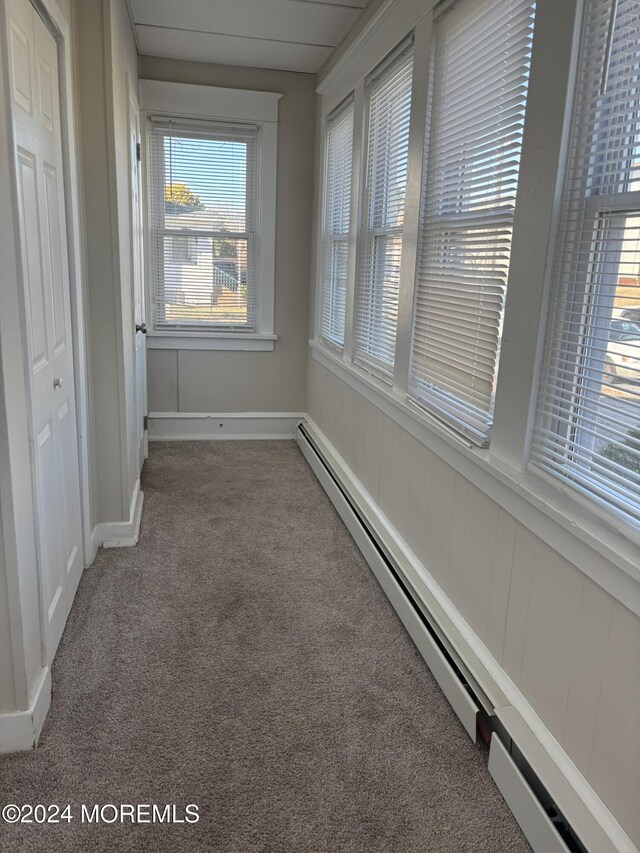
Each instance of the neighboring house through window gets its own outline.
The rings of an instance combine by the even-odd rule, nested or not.
[[[280,95],[142,80],[143,105],[147,119],[146,127],[148,160],[147,181],[149,231],[148,294],[151,320],[150,345],[208,348],[272,349],[274,338],[275,169],[276,165],[277,103]]]

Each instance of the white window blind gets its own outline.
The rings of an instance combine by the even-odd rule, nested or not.
[[[368,121],[363,216],[363,237],[355,299],[354,358],[360,363],[372,368],[388,378],[392,376],[394,367],[407,168],[413,60],[412,45],[407,45],[368,82]]]
[[[487,445],[492,421],[494,394],[507,281],[532,46],[535,4],[529,0],[462,0],[447,8],[434,22],[433,49],[423,171],[423,196],[419,239],[409,391],[410,397],[480,445]]]
[[[256,326],[256,296],[254,251],[256,195],[257,128],[253,126],[209,125],[158,120],[152,120],[149,127],[150,143],[150,229],[152,318],[155,330],[216,331],[253,331]]]
[[[640,6],[640,0],[587,0],[583,19],[563,203],[554,260],[547,336],[531,458],[533,464],[607,507],[636,527],[640,526],[640,288]]]
[[[326,135],[325,193],[323,265],[321,304],[321,336],[327,342],[341,349],[344,344],[347,268],[349,249],[349,231],[351,204],[352,164],[354,107],[352,98],[328,118]]]

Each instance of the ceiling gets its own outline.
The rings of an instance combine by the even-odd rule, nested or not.
[[[369,0],[178,0],[128,0],[140,54],[179,59],[315,73],[354,23]]]

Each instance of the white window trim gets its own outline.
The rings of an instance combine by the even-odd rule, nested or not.
[[[277,335],[236,332],[210,332],[205,335],[191,332],[154,332],[150,330],[147,335],[147,346],[151,349],[173,349],[254,351],[273,351]]]
[[[533,58],[518,196],[527,201],[516,206],[507,302],[491,444],[489,451],[475,447],[406,398],[404,354],[397,351],[405,345],[409,293],[400,310],[396,357],[397,375],[393,388],[352,362],[349,290],[353,283],[360,226],[362,151],[363,92],[366,75],[398,43],[414,29],[416,58],[427,54],[432,0],[388,0],[356,41],[319,84],[322,144],[327,115],[353,91],[355,98],[352,215],[345,343],[343,355],[324,344],[318,337],[310,343],[313,359],[363,396],[440,457],[625,606],[640,616],[640,575],[637,533],[620,519],[565,485],[527,467],[544,334],[554,228],[560,208],[563,172],[580,24],[580,0],[569,0],[560,6],[553,0],[538,0]],[[417,123],[410,147],[410,159],[415,146],[423,151]],[[408,248],[407,269],[401,274],[409,276],[416,262]],[[405,216],[405,242],[409,248],[413,234],[406,235],[413,217]],[[322,205],[324,175],[320,175],[318,199]],[[414,89],[412,116],[420,101]],[[320,275],[316,276],[316,289],[321,287]],[[546,61],[534,61],[540,53]]]
[[[343,329],[343,341],[341,345],[324,337],[322,325],[324,288],[327,286],[329,273],[326,264],[326,257],[325,246],[327,238],[327,184],[329,151],[327,142],[329,118],[324,118],[321,123],[321,138],[319,155],[323,177],[322,185],[320,189],[322,214],[318,219],[318,247],[322,249],[317,265],[317,273],[319,284],[316,290],[318,302],[314,316],[317,320],[317,329],[314,336],[324,341],[326,345],[340,353],[344,352],[344,338],[347,324],[346,317],[346,307],[347,295],[345,291],[345,329]],[[353,209],[354,205],[353,190],[354,186],[353,177],[353,145],[352,143],[351,162],[351,182],[349,188],[349,194],[350,214],[347,234],[341,237],[347,243],[347,283],[350,275],[350,262],[352,254],[352,239]],[[355,96],[353,95],[342,104],[337,107],[335,112],[340,113],[344,110],[350,110],[352,114],[352,123],[355,124]]]
[[[149,116],[155,114],[182,119],[196,119],[221,122],[230,121],[251,123],[258,126],[258,181],[255,246],[256,250],[256,330],[252,332],[196,332],[148,329],[147,346],[152,349],[253,350],[267,351],[273,350],[277,336],[275,332],[275,252],[278,103],[282,95],[277,93],[225,88],[147,80],[140,80],[140,89],[144,131],[144,150],[148,151],[147,125]],[[147,247],[146,270],[147,316],[151,316],[151,285],[149,248]],[[149,168],[145,168],[146,187],[149,187]]]
[[[609,519],[587,500],[580,500],[573,490],[546,476],[528,472],[520,472],[503,463],[489,450],[476,447],[410,401],[396,394],[392,388],[356,365],[347,363],[320,341],[309,341],[313,359],[364,397],[481,491],[633,612],[640,617],[640,569],[637,561],[638,547],[630,538],[611,526]]]

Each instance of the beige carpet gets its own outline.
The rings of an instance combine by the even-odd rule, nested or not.
[[[74,820],[50,826],[0,826],[1,851],[218,851],[222,853],[378,852],[520,853],[529,849],[485,767],[485,755],[471,744],[294,442],[224,442],[156,443],[143,473],[145,504],[140,542],[137,548],[102,551],[84,576],[53,669],[53,704],[37,751],[0,759],[0,802],[70,804]],[[80,804],[177,804],[180,818],[186,804],[198,804],[198,824],[92,825],[81,822]]]

